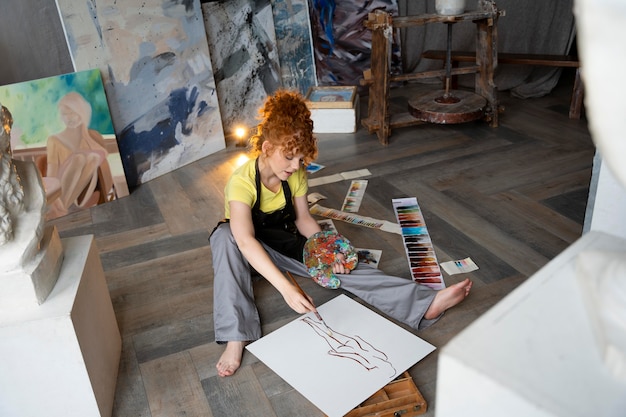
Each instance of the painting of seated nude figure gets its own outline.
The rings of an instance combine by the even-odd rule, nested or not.
[[[129,192],[99,70],[90,70],[4,86],[0,87],[0,98],[12,106],[14,125],[11,141],[14,159],[33,161],[39,169],[46,194],[46,219],[52,219],[82,210],[126,196]]]

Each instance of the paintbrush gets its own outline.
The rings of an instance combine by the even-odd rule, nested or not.
[[[286,273],[292,282],[303,296],[308,299],[309,298],[307,295],[292,275],[289,271],[286,271]],[[317,310],[314,313],[319,321],[324,325],[327,330],[328,335],[332,337],[332,331],[327,325]]]

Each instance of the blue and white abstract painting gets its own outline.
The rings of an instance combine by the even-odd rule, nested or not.
[[[224,148],[225,140],[210,55],[202,18],[200,0],[57,0],[58,6],[75,69],[80,70],[99,68],[102,73],[112,118],[128,182],[131,187],[148,181]]]
[[[206,34],[211,52],[211,59],[214,70],[224,131],[231,134],[236,126],[243,125],[252,128],[258,124],[258,110],[268,96],[282,86],[271,4],[266,0],[230,0],[225,2],[209,2],[202,4]]]

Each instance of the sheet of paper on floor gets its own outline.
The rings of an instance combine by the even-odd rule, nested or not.
[[[443,262],[440,265],[448,275],[471,272],[479,269],[478,267],[470,257],[460,260]]]
[[[311,162],[306,168],[307,173],[312,174],[317,172],[326,167],[323,165],[318,164],[314,162]]]
[[[323,199],[326,199],[326,196],[325,196],[320,193],[315,192],[307,195],[307,200],[309,205],[312,205]]]
[[[355,250],[357,253],[359,261],[360,262],[366,263],[378,268],[382,254],[382,250],[375,249],[355,248]]]
[[[434,350],[434,346],[343,294],[318,307],[319,312],[332,332],[330,336],[318,326],[314,313],[306,314],[250,344],[246,348],[329,417],[343,416]]]
[[[332,231],[336,233],[338,233],[333,221],[330,219],[322,219],[317,221],[317,222],[320,226],[323,232],[324,231]]]
[[[347,180],[351,180],[357,178],[371,175],[371,172],[367,169],[362,169],[358,170],[350,171],[340,173],[312,179],[310,177],[308,180],[308,186],[310,187]]]

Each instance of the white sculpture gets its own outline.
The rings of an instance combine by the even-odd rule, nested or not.
[[[592,137],[602,158],[614,176],[624,188],[614,197],[623,199],[626,192],[626,143],[625,124],[621,99],[625,90],[620,69],[626,65],[624,50],[626,15],[626,7],[622,2],[614,0],[577,0],[574,9],[577,20],[579,51],[581,58],[585,88],[585,101]],[[581,253],[579,261],[579,281],[585,294],[589,313],[593,322],[597,341],[607,367],[616,377],[626,381],[626,252],[603,252],[599,253]]]
[[[13,121],[10,111],[5,107],[0,104],[0,120],[1,124],[0,129],[0,245],[5,244],[13,238],[14,230],[14,223],[19,213],[23,211],[24,205],[24,193],[19,176],[13,162],[10,144],[10,134]]]
[[[0,292],[0,315],[10,311],[15,311],[43,303],[52,290],[57,280],[63,257],[63,249],[57,230],[53,227],[45,228],[45,218],[46,200],[41,178],[34,162],[13,160],[10,147],[10,137],[12,122],[11,112],[2,106],[0,137]]]

